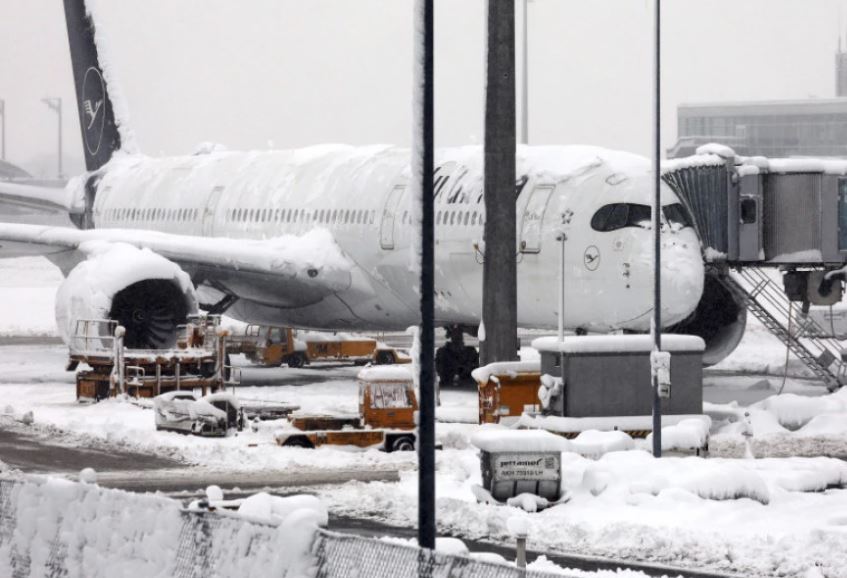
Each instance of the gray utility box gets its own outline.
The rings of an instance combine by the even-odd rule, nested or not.
[[[543,410],[543,414],[567,417],[644,416],[652,413],[652,382],[650,356],[654,343],[649,335],[623,335],[619,336],[568,336],[562,343],[554,337],[545,337],[534,340],[532,346],[541,353],[541,373],[563,379],[562,386]],[[700,337],[685,335],[662,335],[662,350],[671,353],[671,397],[662,401],[663,412],[667,414],[703,414],[702,357],[705,344]]]
[[[525,493],[533,494],[554,502],[561,498],[562,466],[561,456],[563,451],[569,451],[570,447],[566,439],[543,430],[512,430],[493,425],[482,428],[472,436],[471,443],[481,450],[480,458],[483,487],[497,501],[505,501],[512,497]]]

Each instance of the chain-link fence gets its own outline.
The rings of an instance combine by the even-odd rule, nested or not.
[[[336,578],[516,578],[520,577],[543,578],[562,575],[525,571],[510,566],[432,552],[409,545],[324,531],[313,532],[306,528],[285,528],[248,520],[227,512],[185,511],[177,501],[158,496],[133,494],[59,480],[0,478],[0,575],[15,578],[67,578],[105,576],[163,576],[179,578],[225,578],[237,576],[260,576]]]

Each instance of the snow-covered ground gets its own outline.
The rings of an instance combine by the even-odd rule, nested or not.
[[[713,416],[710,458],[676,457],[654,460],[643,448],[643,442],[609,445],[636,449],[606,453],[565,451],[563,488],[570,496],[569,502],[532,514],[512,507],[478,504],[472,488],[482,482],[478,452],[469,442],[474,431],[477,408],[475,391],[442,390],[437,437],[445,449],[438,452],[438,518],[440,531],[463,537],[512,543],[507,521],[514,516],[526,518],[530,548],[627,558],[731,571],[747,576],[801,576],[818,564],[823,577],[847,577],[847,468],[847,462],[829,458],[785,458],[745,459],[747,432],[754,456],[828,453],[847,457],[847,392],[824,396],[821,388],[790,378],[782,396],[772,397],[780,385],[785,349],[753,322],[740,348],[719,368],[751,375],[707,378],[707,409]],[[368,517],[399,524],[416,524],[416,455],[326,447],[316,450],[278,447],[272,433],[286,423],[273,421],[225,439],[207,439],[155,431],[151,409],[115,399],[87,406],[75,402],[72,373],[63,372],[66,350],[60,345],[0,345],[0,426],[32,410],[35,430],[47,432],[60,443],[94,445],[168,455],[210,469],[291,471],[301,468],[400,470],[401,482],[352,483],[320,489],[318,494],[334,513]],[[236,392],[239,397],[287,401],[301,406],[302,411],[354,413],[357,408],[356,367],[318,365],[298,370],[245,368],[245,381],[268,385],[241,387]],[[56,269],[39,258],[0,262],[0,335],[53,335],[52,293],[62,278]],[[800,373],[796,365],[789,363],[789,373]]]

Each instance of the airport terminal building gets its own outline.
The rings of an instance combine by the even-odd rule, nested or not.
[[[786,157],[808,156],[817,157],[847,157],[847,98],[833,98],[790,101],[739,102],[704,104],[683,104],[678,107],[678,140],[675,146],[667,151],[669,159],[693,155],[698,146],[710,142],[718,142],[733,147],[738,154],[747,156]]]
[[[784,157],[847,157],[847,53],[840,49],[835,56],[835,98],[776,101],[683,104],[678,107],[678,139],[676,144],[666,152],[669,159],[692,155],[703,144],[716,142],[730,146],[740,155],[749,156]]]

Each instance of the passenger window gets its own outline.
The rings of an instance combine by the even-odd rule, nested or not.
[[[757,203],[755,199],[746,198],[741,201],[740,211],[742,224],[751,224],[757,222]]]

